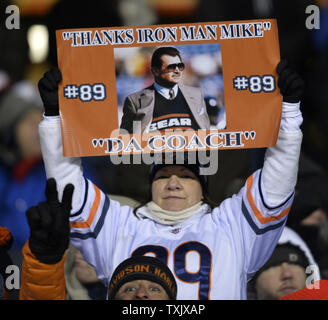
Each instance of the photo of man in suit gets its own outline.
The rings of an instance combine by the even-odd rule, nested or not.
[[[153,132],[158,130],[173,129],[192,130],[205,129],[210,129],[210,123],[203,95],[200,88],[192,87],[181,84],[182,77],[185,66],[183,62],[179,51],[173,47],[160,47],[154,51],[151,60],[151,71],[154,78],[154,82],[151,86],[130,95],[125,99],[123,109],[123,116],[121,122],[120,129],[125,129],[130,133],[149,132]]]

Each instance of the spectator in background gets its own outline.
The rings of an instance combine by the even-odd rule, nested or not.
[[[124,26],[148,25],[156,24],[158,20],[157,14],[154,9],[149,0],[120,0],[118,3],[118,12]]]
[[[9,75],[4,69],[3,71],[0,67],[0,100],[2,97],[10,87],[12,84],[12,80],[11,80]]]
[[[125,260],[117,266],[111,278],[109,285],[108,296],[109,300],[176,300],[177,294],[177,285],[174,276],[168,267],[158,259],[150,256],[136,256]]]
[[[37,204],[45,199],[44,194],[46,177],[43,163],[41,155],[41,150],[38,129],[38,125],[42,118],[43,111],[42,106],[42,102],[38,92],[33,84],[27,81],[22,81],[15,84],[7,91],[2,96],[0,103],[0,213],[0,225],[7,227],[11,230],[14,240],[12,248],[18,260],[14,263],[20,264],[21,254],[21,250],[29,236],[29,229],[25,214],[27,208]],[[82,159],[87,171],[86,175],[93,178],[99,185],[103,185],[99,180],[100,174],[96,171],[96,167],[90,159]]]
[[[268,261],[265,264],[255,275],[250,284],[250,292],[254,293],[257,300],[277,300],[286,295],[302,289],[312,281],[307,282],[307,278],[312,273],[311,280],[316,281],[320,278],[319,270],[308,247],[298,234],[288,227],[285,227],[276,247]],[[307,270],[308,265],[311,267],[311,271]]]
[[[319,175],[314,173],[310,173],[305,175],[301,175],[296,186],[296,192],[294,201],[287,224],[289,226],[299,234],[309,247],[320,268],[321,274],[323,279],[328,279],[328,198],[327,194],[328,186],[328,175],[324,173]]]
[[[107,293],[107,288],[99,280],[93,267],[85,261],[80,251],[70,244],[66,253],[65,266],[66,292],[66,300],[99,300],[106,299]],[[131,207],[135,207],[139,204],[134,200],[127,197],[115,195],[111,195],[111,198],[117,200],[123,205],[130,205]]]
[[[304,110],[305,113],[303,129],[304,127],[304,137],[303,150],[328,171],[328,164],[327,160],[328,152],[328,111],[327,107],[328,101],[328,95],[325,93],[328,86],[328,0],[315,0],[313,4],[319,5],[320,11],[319,29],[310,29],[309,31],[313,53],[312,57],[307,61],[306,68],[307,85],[304,94],[304,102],[307,106]],[[307,17],[311,18],[310,14],[307,14]]]
[[[253,19],[276,18],[279,31],[279,39],[281,56],[285,58],[298,70],[303,71],[304,64],[306,60],[310,55],[312,49],[310,41],[310,31],[305,28],[305,20],[307,16],[305,10],[307,6],[315,3],[314,0],[283,1],[275,0],[233,0],[235,1],[226,0],[216,1],[208,0],[199,1],[198,8],[194,16],[195,22],[221,21],[236,20],[249,20]]]
[[[66,255],[64,270],[65,270],[66,290],[66,300],[106,300],[107,291],[106,287],[99,280],[93,267],[85,261],[80,251],[71,245],[69,245]]]
[[[79,1],[75,0],[67,1],[62,0],[57,1],[49,13],[45,18],[45,20],[49,33],[49,54],[48,59],[52,65],[56,65],[57,63],[56,36],[55,31],[59,29],[82,28],[113,27],[117,27],[122,26],[122,19],[119,14],[118,9],[119,11],[120,0],[98,0],[96,6],[93,2],[85,1]]]
[[[280,300],[328,300],[328,280],[319,280],[312,285],[314,286],[306,287],[304,288],[295,292],[282,297]]]
[[[74,189],[72,185],[66,185],[62,202],[58,202],[55,179],[48,179],[46,193],[48,200],[30,208],[27,212],[28,220],[31,227],[31,235],[23,250],[24,258],[22,266],[22,283],[20,295],[20,299],[43,300],[64,300],[66,296],[66,285],[64,267],[66,257],[65,252],[69,244],[68,238],[69,230],[69,217],[71,209],[72,194]],[[109,282],[108,289],[104,286],[98,286],[98,299],[105,299],[108,293],[108,299],[127,300],[175,300],[177,295],[177,286],[174,276],[166,265],[156,258],[145,256],[139,256],[127,259],[118,265],[114,271]],[[74,261],[76,278],[82,283],[95,285],[100,284],[93,268],[86,263],[79,252],[71,249],[71,261]],[[72,287],[68,286],[69,292],[74,294],[76,299],[84,299],[88,301],[89,297],[77,288],[77,292],[72,291]],[[42,218],[43,222],[39,223],[38,217]],[[64,216],[64,223],[60,220]],[[92,291],[95,290],[88,290],[89,295]]]
[[[38,131],[38,125],[42,118],[42,103],[39,95],[35,88],[31,83],[24,81],[16,84],[7,92],[3,96],[0,102],[0,213],[0,225],[7,227],[11,230],[14,240],[12,249],[20,251],[29,236],[29,230],[25,214],[26,209],[30,206],[36,204],[44,199],[44,192],[46,176],[41,156],[41,152]]]
[[[98,0],[96,6],[93,2],[73,0],[69,1],[60,0],[55,2],[49,13],[44,18],[49,34],[49,48],[48,61],[53,65],[57,65],[56,30],[63,29],[89,28],[119,27],[125,25],[125,22],[130,23],[136,19],[136,15],[140,14],[140,11],[136,12],[132,12],[136,7],[134,1],[130,1],[130,7],[125,1],[115,0]],[[105,177],[110,175],[116,186],[122,186],[123,190],[119,191],[128,193],[124,188],[124,184],[122,184],[119,176],[115,173],[114,166],[111,162],[109,156],[98,156],[96,157],[87,157],[83,158],[83,163],[87,171],[87,175],[92,176],[96,183],[109,193],[117,192],[117,188],[113,188]],[[139,6],[137,10],[142,10],[144,7]],[[143,10],[142,17],[146,13]],[[124,14],[120,11],[125,10]]]

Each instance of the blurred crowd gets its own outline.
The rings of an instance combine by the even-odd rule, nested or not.
[[[328,161],[328,92],[328,0],[220,0],[101,0],[97,1],[51,0],[26,1],[2,0],[0,4],[0,197],[0,227],[7,227],[11,232],[14,241],[6,248],[14,265],[21,265],[21,250],[30,235],[25,215],[27,208],[44,200],[44,192],[46,179],[41,154],[38,135],[38,124],[41,120],[43,111],[36,83],[50,67],[57,64],[55,37],[55,30],[67,28],[103,27],[213,21],[246,20],[261,18],[277,18],[281,55],[302,75],[306,85],[301,107],[304,120],[302,129],[304,134],[296,196],[287,224],[304,240],[320,269],[321,279],[328,279]],[[202,87],[206,99],[209,117],[213,116],[213,124],[224,106],[223,85],[220,55],[220,47],[216,45],[195,46],[178,46],[186,65],[188,84]],[[83,159],[87,175],[106,192],[126,196],[140,202],[148,192],[147,179],[148,168],[143,165],[113,165],[108,157],[91,157]],[[220,166],[217,174],[210,177],[209,184],[215,186],[211,198],[219,202],[239,188],[244,182],[246,177],[263,163],[264,150],[247,150],[219,151]],[[120,109],[126,96],[147,86],[152,80],[150,69],[151,48],[115,49],[118,103]],[[305,9],[310,5],[317,5],[320,9],[320,29],[307,29],[305,23],[308,16]],[[10,14],[5,9],[12,4],[18,6],[20,11],[20,29],[6,29],[5,21]],[[103,288],[100,286],[84,285],[89,296],[103,297]],[[5,281],[6,275],[1,267],[0,281]],[[78,261],[78,254],[72,253],[72,261]],[[11,293],[12,300],[18,297],[14,289]]]

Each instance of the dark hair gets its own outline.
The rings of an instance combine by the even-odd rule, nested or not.
[[[153,52],[153,53],[151,61],[151,67],[160,68],[161,68],[162,64],[161,56],[166,54],[172,56],[172,57],[179,56],[180,60],[182,61],[180,54],[180,53],[176,48],[172,47],[161,47],[157,49]]]

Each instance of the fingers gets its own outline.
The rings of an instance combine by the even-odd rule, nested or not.
[[[42,202],[36,206],[29,208],[26,213],[27,218],[29,226],[30,226],[31,235],[39,240],[43,241],[47,240],[53,223],[53,219],[50,210],[49,206],[46,202]]]
[[[53,178],[51,178],[47,180],[45,193],[47,201],[50,205],[54,205],[58,206],[59,203],[58,198],[58,194],[56,184],[56,180]]]
[[[290,67],[287,60],[283,59],[277,66],[276,70],[279,75],[278,82],[278,86],[285,102],[295,103],[299,101],[301,97],[304,87],[304,81],[294,69]]]
[[[41,79],[38,84],[39,88],[44,88],[50,91],[53,91],[57,89],[58,87],[58,83],[62,80],[62,76],[60,71],[58,68],[54,67],[49,71],[47,71]]]
[[[52,230],[51,229],[53,224],[56,217],[52,215],[51,209],[48,203],[47,202],[43,202],[39,204],[37,208],[38,208],[40,220],[40,228],[46,231]]]
[[[288,61],[286,59],[282,59],[278,64],[276,70],[279,75],[281,74],[284,69],[288,66]]]
[[[60,71],[58,68],[54,67],[49,71],[47,71],[44,75],[44,79],[48,80],[48,83],[50,83],[52,88],[54,88],[54,89],[58,87],[58,83],[62,80],[62,76]]]
[[[34,230],[39,229],[41,223],[40,218],[39,212],[37,206],[33,206],[28,209],[26,213],[27,220],[31,230]]]
[[[56,184],[56,180],[52,178],[47,180],[46,189],[45,193],[46,193],[48,208],[44,207],[44,211],[48,210],[48,216],[52,217],[52,225],[51,227],[53,232],[59,233],[66,230],[66,228],[69,228],[69,217],[72,205],[72,198],[74,187],[72,184],[67,184],[64,189],[63,194],[61,205],[58,199],[58,194]],[[47,218],[43,218],[42,223],[43,229],[48,227],[47,222],[48,224]]]
[[[303,90],[304,86],[305,86],[305,84],[303,80],[304,79],[299,78],[294,81],[293,82],[293,89],[298,90]]]
[[[282,75],[279,77],[278,81],[278,85],[282,92],[284,95],[284,93],[288,93],[289,89],[293,89],[294,87],[294,82],[298,80],[299,78],[298,74],[293,71],[294,70],[289,69],[285,71],[284,71]]]
[[[57,84],[62,80],[62,76],[61,72],[57,67],[53,67],[50,71],[51,77],[55,80]]]
[[[74,186],[71,184],[66,185],[65,190],[64,188],[62,203],[58,202],[58,195],[56,181],[53,177],[47,180],[45,194],[48,201],[39,203],[38,205],[27,210],[26,215],[31,231],[31,236],[39,241],[48,241],[55,235],[60,237],[69,233],[69,217],[71,209]]]
[[[56,217],[55,219],[53,228],[54,232],[61,233],[69,232],[69,219],[70,213],[72,206],[72,197],[74,189],[74,186],[71,184],[67,184],[63,192],[63,196],[61,204],[61,207],[56,210]]]
[[[67,184],[63,192],[63,196],[62,200],[61,205],[58,209],[54,210],[55,216],[53,228],[53,232],[57,234],[61,234],[66,235],[64,234],[69,233],[69,218],[71,209],[73,190],[74,192],[74,186],[71,184]]]
[[[58,198],[58,194],[56,185],[56,181],[53,177],[47,180],[47,181],[45,193],[46,195],[47,201],[50,205],[54,205],[58,206],[59,203]],[[72,203],[72,197],[74,189],[74,186],[71,184],[67,184],[64,189],[63,194],[61,205],[62,208],[66,211],[71,211]]]
[[[53,84],[46,78],[41,78],[39,82],[38,83],[38,87],[40,91],[43,89],[45,89],[49,91],[52,91],[58,87],[53,87]]]
[[[69,213],[71,213],[70,212],[72,208],[72,199],[74,188],[75,187],[71,184],[67,184],[64,189],[63,194],[61,206],[63,209]]]

